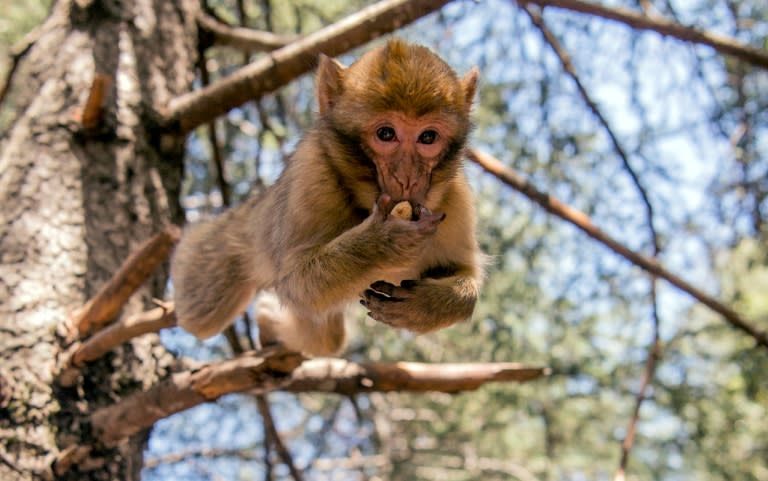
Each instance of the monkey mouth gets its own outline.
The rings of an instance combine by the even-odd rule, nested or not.
[[[416,221],[423,218],[433,215],[433,212],[426,206],[421,203],[416,202],[410,199],[392,200],[389,205],[389,210],[391,211],[393,207],[403,202],[407,202],[410,204],[412,213],[409,220]]]

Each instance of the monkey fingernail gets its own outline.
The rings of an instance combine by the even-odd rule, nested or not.
[[[374,211],[381,215],[385,217],[387,216],[391,209],[391,205],[392,199],[388,194],[381,194],[377,199],[374,207]]]
[[[396,286],[387,282],[383,281],[378,281],[370,285],[372,290],[379,292],[388,296],[392,296]]]

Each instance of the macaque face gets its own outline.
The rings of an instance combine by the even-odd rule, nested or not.
[[[473,69],[460,79],[442,59],[426,48],[394,39],[384,46],[367,53],[348,68],[325,56],[321,56],[317,76],[317,97],[322,123],[351,154],[366,171],[366,178],[370,178],[371,163],[375,165],[377,183],[380,193],[396,203],[407,201],[413,206],[427,207],[428,194],[434,208],[445,184],[460,168],[461,152],[471,126],[469,115],[478,77],[477,69]],[[354,150],[362,149],[362,156]],[[346,158],[339,163],[350,162]]]
[[[387,112],[376,116],[363,133],[363,139],[376,166],[379,186],[384,194],[388,194],[394,201],[408,200],[414,205],[423,204],[430,187],[432,172],[442,159],[449,147],[451,134],[454,128],[445,121],[445,117],[434,114],[428,114],[415,118],[400,112]]]

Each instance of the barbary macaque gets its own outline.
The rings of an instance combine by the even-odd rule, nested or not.
[[[426,48],[395,39],[364,55],[348,69],[329,57],[321,56],[317,73],[318,120],[303,137],[277,182],[264,192],[212,220],[187,228],[172,260],[172,277],[179,325],[203,339],[220,332],[245,310],[257,291],[273,290],[278,300],[261,297],[256,305],[262,342],[279,342],[292,350],[319,355],[335,354],[345,346],[343,310],[358,298],[374,320],[423,334],[470,318],[477,299],[483,259],[476,240],[473,201],[462,168],[463,151],[471,125],[469,116],[478,76],[476,68],[460,79],[444,61]]]

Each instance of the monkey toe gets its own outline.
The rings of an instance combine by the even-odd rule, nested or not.
[[[399,298],[390,296],[372,289],[369,289],[364,292],[360,303],[368,309],[368,316],[375,320],[396,328],[406,327],[407,323],[404,316],[407,312],[407,302]],[[388,284],[394,289],[399,289],[398,287]],[[390,289],[385,286],[379,286],[385,289]]]

